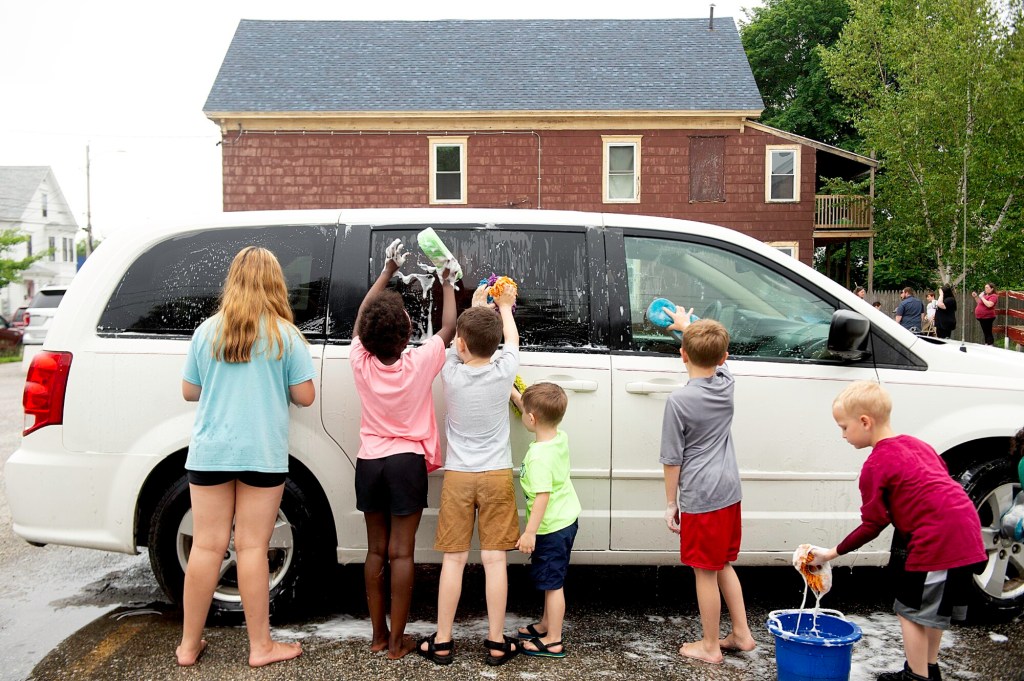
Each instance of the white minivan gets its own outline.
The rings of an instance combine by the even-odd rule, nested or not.
[[[432,226],[458,258],[467,276],[457,299],[466,308],[476,282],[495,272],[519,281],[520,374],[526,382],[556,381],[571,398],[563,427],[570,437],[573,478],[584,508],[572,561],[586,564],[675,565],[679,542],[664,527],[659,439],[665,398],[686,379],[676,341],[649,324],[643,315],[650,301],[661,296],[723,323],[731,333],[729,365],[736,378],[735,442],[744,490],[741,565],[786,565],[799,542],[831,546],[859,523],[858,471],[867,453],[846,445],[831,417],[831,401],[851,380],[879,380],[894,397],[894,428],[931,442],[978,506],[990,561],[976,579],[976,600],[989,613],[1017,613],[1024,605],[1024,546],[1000,534],[999,519],[1019,488],[1008,439],[1024,422],[1024,356],[1006,350],[916,336],[842,287],[781,252],[730,229],[667,218],[549,211],[436,208],[233,213],[195,224],[117,233],[80,270],[26,379],[26,426],[21,446],[6,463],[5,477],[15,532],[30,542],[63,544],[132,553],[146,546],[157,578],[172,599],[179,600],[191,539],[190,501],[183,468],[195,406],[180,399],[180,376],[189,336],[214,311],[229,261],[240,248],[254,243],[272,249],[284,268],[297,324],[306,336],[319,373],[314,407],[292,412],[290,472],[269,559],[275,610],[312,593],[319,571],[332,562],[361,562],[367,546],[363,520],[354,503],[353,476],[359,441],[360,406],[348,361],[357,306],[381,267],[384,247],[397,237],[413,255],[391,284],[403,295],[419,342],[440,325],[440,290],[416,244],[416,232]],[[439,561],[433,542],[441,476],[431,476],[430,503],[418,535],[418,561]],[[228,553],[214,603],[219,609],[239,609],[233,554]],[[890,552],[888,533],[841,561],[851,565],[884,565]],[[526,431],[513,421],[513,449],[518,466],[529,440]]]

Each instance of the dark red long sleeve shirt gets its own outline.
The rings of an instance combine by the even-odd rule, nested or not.
[[[908,556],[906,567],[907,571],[935,571],[973,564],[986,559],[978,514],[972,502],[958,482],[951,478],[945,463],[930,445],[912,436],[900,435],[877,442],[862,468],[859,483],[863,503],[861,509],[862,523],[836,547],[840,556],[853,551],[875,538],[891,523],[908,541]]]

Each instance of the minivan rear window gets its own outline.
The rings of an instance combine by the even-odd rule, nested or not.
[[[35,294],[29,307],[32,308],[54,308],[58,307],[65,293],[63,290],[57,290],[55,291],[40,291]]]
[[[276,255],[283,269],[296,325],[308,338],[324,334],[326,314],[326,294],[329,281],[330,262],[336,230],[335,226],[287,226],[270,228],[237,228],[188,233],[159,243],[143,254],[128,268],[107,304],[96,330],[103,335],[130,333],[190,336],[199,324],[216,312],[223,283],[232,259],[244,247],[254,245],[266,247]]]

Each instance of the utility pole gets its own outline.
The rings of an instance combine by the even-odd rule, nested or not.
[[[91,220],[91,188],[90,165],[90,146],[87,142],[86,149],[86,173],[87,205],[87,223],[85,229],[87,235],[86,252],[87,259],[93,253],[93,240]]]

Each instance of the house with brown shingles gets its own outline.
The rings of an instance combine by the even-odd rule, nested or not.
[[[853,177],[875,171],[875,160],[757,123],[763,104],[732,18],[639,20],[240,21],[203,111],[221,127],[223,151],[223,206],[226,211],[276,209],[437,206],[506,207],[635,213],[696,220],[731,227],[783,249],[810,264],[814,248],[835,240],[873,237],[869,198],[818,196],[824,177]]]

